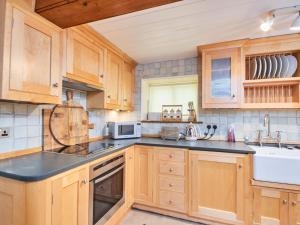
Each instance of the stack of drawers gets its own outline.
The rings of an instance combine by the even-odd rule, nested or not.
[[[179,149],[174,150],[174,148],[157,148],[157,168],[158,172],[157,181],[157,203],[160,208],[164,208],[175,211],[180,212],[185,212],[187,208],[187,179],[186,162],[187,158],[185,149]]]

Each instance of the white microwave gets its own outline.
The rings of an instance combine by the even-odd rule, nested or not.
[[[110,136],[114,139],[120,139],[133,138],[137,138],[141,137],[141,123],[139,122],[110,122],[108,123],[109,127],[109,132]]]

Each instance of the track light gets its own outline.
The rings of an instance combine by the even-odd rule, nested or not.
[[[290,30],[297,31],[299,31],[300,29],[300,12],[299,10],[299,14],[296,19],[293,23],[290,28]]]
[[[275,18],[275,14],[272,14],[271,18],[270,16],[260,25],[260,29],[265,32],[269,31],[271,28],[274,22]]]

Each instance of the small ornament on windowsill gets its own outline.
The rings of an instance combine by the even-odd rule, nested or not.
[[[195,111],[193,102],[191,101],[192,102],[188,102],[188,110],[189,114],[188,119],[189,122],[197,122],[196,111]]]
[[[165,121],[169,122],[176,121],[182,121],[182,105],[162,105],[161,121]]]

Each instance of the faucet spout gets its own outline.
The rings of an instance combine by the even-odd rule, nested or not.
[[[267,127],[267,137],[271,137],[270,121],[270,118],[269,114],[265,114],[264,119],[264,127]]]

